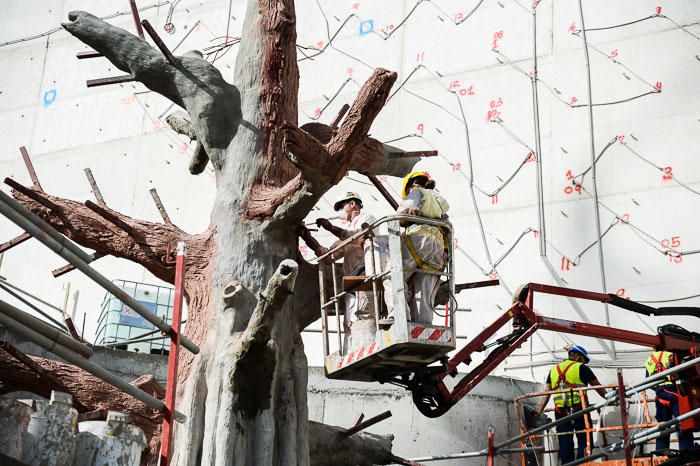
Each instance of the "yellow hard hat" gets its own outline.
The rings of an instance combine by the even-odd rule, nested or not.
[[[416,171],[410,173],[403,178],[402,189],[401,195],[404,199],[407,197],[408,193],[407,189],[410,187],[410,181],[415,178],[422,177],[429,179],[431,179],[429,173],[421,171]]]

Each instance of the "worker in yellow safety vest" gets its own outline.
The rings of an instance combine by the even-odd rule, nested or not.
[[[406,300],[410,311],[410,321],[431,324],[433,319],[434,303],[439,284],[439,276],[420,272],[425,271],[439,272],[443,270],[445,265],[445,238],[440,228],[432,225],[404,222],[405,230],[402,237],[402,251],[403,273],[406,284],[404,288]],[[427,172],[417,171],[408,174],[403,180],[402,193],[402,201],[397,210],[397,214],[414,215],[428,218],[446,220],[449,203],[434,190],[435,184]],[[387,319],[382,319],[379,324],[388,325],[393,324],[393,300],[391,279],[388,275],[383,282],[388,313]],[[419,297],[419,304],[415,302]]]
[[[676,386],[670,375],[666,377],[663,382],[655,388],[656,421],[661,422],[669,421],[674,417],[679,417],[678,391]],[[645,362],[646,375],[649,376],[662,372],[672,367],[676,363],[674,354],[667,351],[654,351]],[[686,450],[692,449],[694,445],[693,434],[691,431],[680,430],[678,425],[676,425],[678,436],[679,450]],[[670,448],[670,434],[656,438],[656,450],[662,450]]]
[[[546,381],[546,391],[557,390],[567,390],[567,391],[554,394],[555,418],[558,420],[582,409],[583,404],[582,397],[587,402],[586,392],[579,391],[580,387],[601,385],[591,369],[586,365],[589,361],[588,354],[583,346],[573,346],[568,349],[568,358],[564,361],[555,365],[551,368]],[[586,447],[588,443],[588,436],[585,430],[587,418],[590,426],[590,418],[586,414],[556,425],[556,430],[559,434],[559,457],[562,465],[584,457]],[[543,412],[551,396],[548,394],[540,401],[539,412]],[[576,459],[574,455],[574,445],[573,434],[576,431],[577,449]],[[607,392],[602,388],[595,388],[599,395],[604,398]]]

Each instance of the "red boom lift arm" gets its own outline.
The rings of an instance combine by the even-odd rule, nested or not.
[[[580,322],[545,317],[535,313],[533,306],[535,292],[602,302],[647,315],[688,315],[700,317],[700,308],[685,307],[655,308],[622,298],[613,294],[606,294],[540,284],[530,283],[520,289],[515,304],[448,360],[443,360],[442,366],[427,366],[424,371],[416,371],[412,379],[407,374],[391,382],[405,387],[412,391],[414,403],[420,412],[428,417],[437,417],[443,414],[467,394],[537,330],[545,330],[613,340],[674,352],[681,358],[686,356],[697,357],[700,353],[700,334],[688,332],[677,326],[660,327],[660,334],[654,335]],[[456,376],[458,366],[463,363],[469,365],[473,352],[481,352],[492,346],[497,346],[483,362],[464,375],[451,391],[443,381],[447,375]],[[689,410],[700,407],[700,365],[681,374],[692,395],[688,397]],[[514,332],[486,346],[486,342],[500,329],[512,321]],[[700,429],[700,420],[695,419],[694,429]]]

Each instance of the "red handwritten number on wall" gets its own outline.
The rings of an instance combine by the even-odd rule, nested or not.
[[[578,102],[577,98],[574,96],[572,96],[569,101],[570,105],[572,105]]]
[[[490,109],[487,113],[487,121],[492,121],[499,117],[500,117],[500,111],[496,109],[503,105],[503,100],[500,96],[496,100],[492,100],[489,105]]]
[[[563,256],[562,255],[561,262],[561,269],[562,271],[566,271],[570,270],[571,262],[569,259]]]
[[[672,167],[670,166],[666,166],[663,170],[664,175],[662,176],[663,181],[669,181],[673,179],[674,177],[672,171]]]
[[[621,288],[617,290],[616,295],[620,297],[625,299],[630,300],[630,296],[626,296],[625,289],[623,288]]]
[[[461,170],[461,164],[462,163],[458,162],[452,165],[452,171],[454,172],[460,170]]]
[[[353,72],[353,68],[347,68],[346,70],[346,74],[350,77],[352,77]]]
[[[580,195],[582,191],[582,190],[581,186],[577,184],[578,185],[572,186],[567,186],[564,188],[564,192],[567,194],[571,194],[575,191],[576,192]]]
[[[495,194],[491,196],[491,203],[493,204],[497,204],[499,202],[499,198],[498,194]]]
[[[658,81],[657,83],[656,81],[654,88],[658,91],[660,92],[662,89],[662,82]]]
[[[618,50],[616,49],[610,52],[609,58],[614,59],[619,55]]]
[[[568,31],[572,33],[576,30],[576,26],[574,22],[573,22],[569,25],[568,30]]]
[[[662,11],[662,7],[661,6],[657,6],[655,10],[657,15],[661,15]]]
[[[498,47],[498,41],[502,38],[504,34],[502,30],[499,30],[493,34],[492,48],[495,49],[499,48]]]
[[[475,95],[473,88],[473,85],[470,85],[468,88],[464,89],[465,88],[460,89],[459,93],[463,96],[466,95]]]
[[[661,245],[665,252],[669,258],[669,262],[674,263],[682,263],[683,257],[680,253],[675,252],[674,249],[680,247],[681,243],[680,236],[672,236],[670,239],[666,238],[661,240]]]
[[[568,170],[565,175],[567,180],[572,180],[574,177],[572,171],[573,170]]]
[[[617,141],[622,144],[626,144],[625,140],[625,136],[623,135],[618,135],[617,137]]]
[[[463,20],[464,16],[463,17],[463,13],[457,13],[454,15],[454,19],[455,23],[457,23]]]
[[[424,133],[424,125],[423,123],[419,123],[417,126],[417,130],[422,136]]]
[[[421,62],[425,60],[425,56],[424,58],[425,52],[423,51],[418,53],[417,52],[417,57],[416,61],[419,62]]]
[[[535,162],[537,161],[537,158],[533,151],[528,154],[528,156],[526,159],[526,163]]]

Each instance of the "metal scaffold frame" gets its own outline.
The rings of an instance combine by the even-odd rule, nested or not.
[[[119,299],[156,327],[171,340],[168,367],[168,374],[165,403],[124,381],[110,372],[88,360],[93,353],[90,347],[59,332],[54,328],[40,320],[3,301],[0,301],[0,324],[115,387],[163,414],[163,425],[161,443],[160,466],[169,466],[172,455],[172,434],[174,421],[185,422],[187,416],[175,410],[175,405],[179,348],[183,346],[195,355],[199,352],[199,347],[182,335],[180,331],[185,273],[186,247],[185,242],[179,242],[177,248],[175,283],[175,299],[173,313],[173,327],[169,326],[144,306],[87,264],[94,259],[67,238],[7,194],[0,191],[0,212],[9,219],[85,274],[103,288]]]
[[[607,394],[605,401],[590,405],[565,417],[550,422],[501,442],[495,443],[493,432],[490,428],[487,440],[487,448],[477,451],[412,458],[408,461],[419,462],[427,462],[468,458],[487,457],[490,465],[496,455],[535,452],[542,452],[546,449],[542,446],[527,446],[526,441],[539,434],[557,426],[605,407],[618,404],[621,410],[625,409],[627,400],[631,395],[642,393],[648,389],[652,389],[665,381],[667,376],[675,374],[700,365],[700,356],[671,368],[653,375],[633,385],[625,386],[620,372],[618,378],[618,384],[606,386],[613,389]],[[598,452],[562,466],[576,466],[599,458],[603,458],[619,450],[624,450],[631,463],[631,452],[634,447],[661,436],[670,434],[677,424],[696,416],[700,416],[700,407],[665,422],[648,425],[644,424],[644,428],[630,435],[628,426],[623,425],[617,430],[623,430],[623,440],[603,448]],[[564,392],[569,390],[555,390],[551,391],[529,394],[516,398],[516,405],[522,400],[530,397]],[[598,386],[578,388],[582,392],[602,387]],[[520,443],[520,448],[506,448],[516,442]]]

